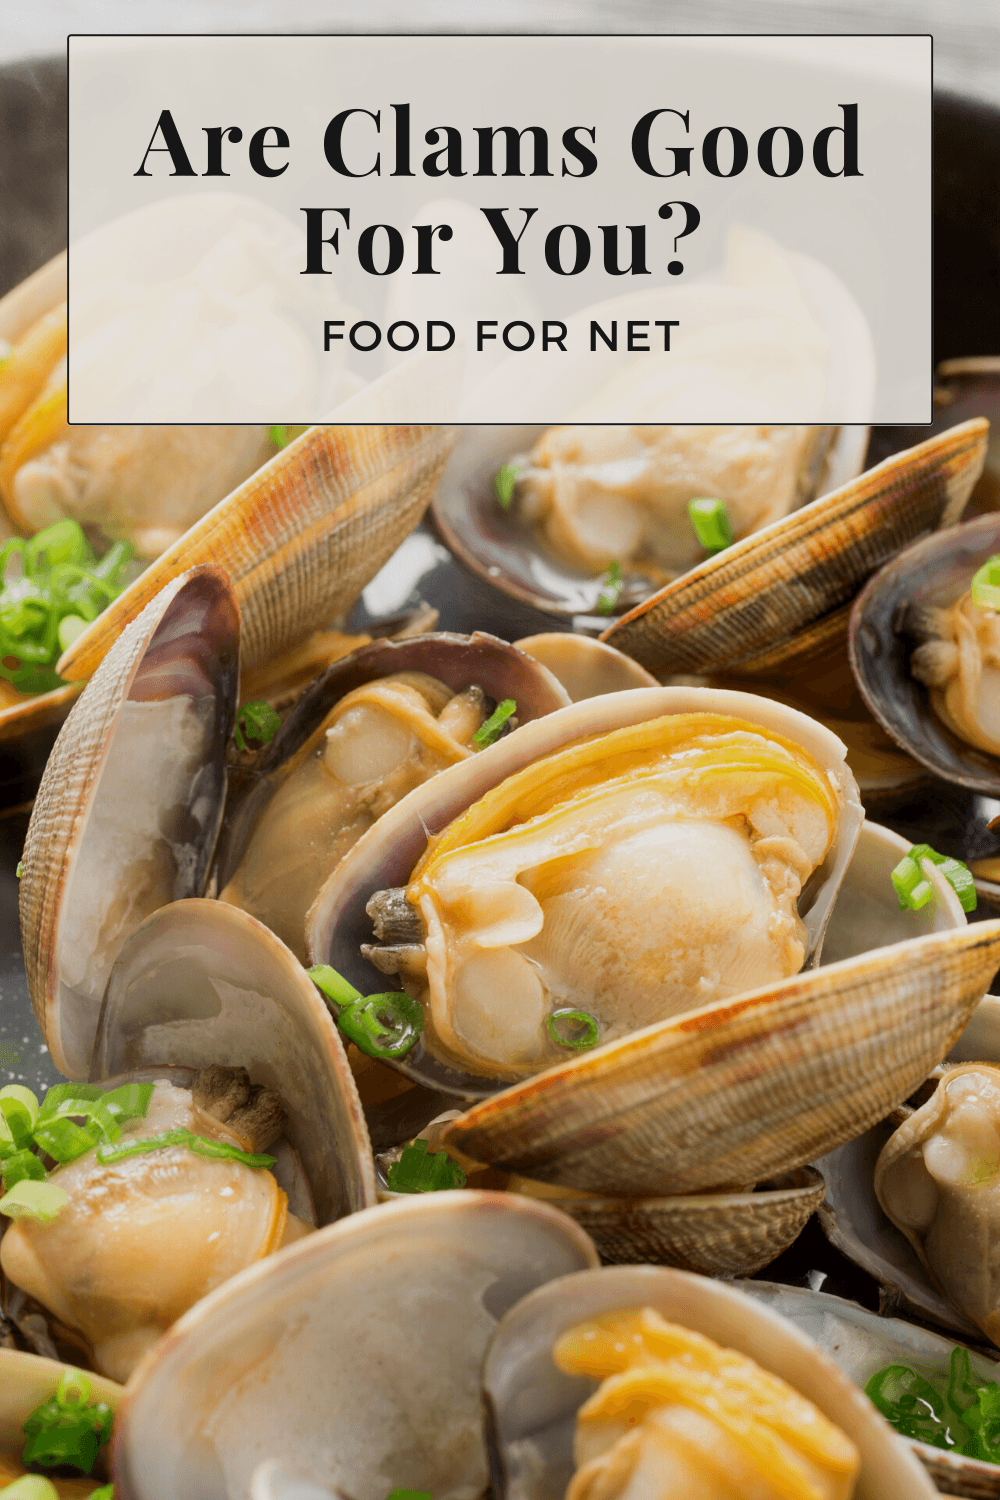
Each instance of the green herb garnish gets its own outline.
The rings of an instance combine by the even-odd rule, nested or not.
[[[271,705],[263,701],[253,701],[244,705],[238,712],[234,732],[234,739],[237,747],[241,752],[247,749],[247,739],[251,739],[263,744],[269,743],[281,726],[280,716]]]
[[[433,1500],[432,1492],[426,1491],[420,1491],[403,1488],[396,1488],[386,1498],[386,1500]],[[93,1500],[92,1496],[89,1500]]]
[[[623,579],[619,560],[613,560],[603,581],[597,600],[597,612],[602,615],[610,615],[613,611],[620,595],[623,585]]]
[[[393,1060],[405,1056],[417,1042],[423,1030],[423,1012],[420,1003],[407,994],[393,992],[365,997],[329,965],[315,965],[308,972],[330,1005],[342,1033],[367,1055],[382,1060]]]
[[[63,519],[27,540],[12,538],[0,548],[0,675],[25,694],[40,694],[65,685],[53,668],[61,653],[127,586],[122,574],[132,559],[131,546],[117,541],[99,561],[76,520]]]
[[[494,491],[501,507],[506,510],[510,508],[518,480],[524,465],[506,464],[498,471],[494,478]]]
[[[977,898],[973,877],[967,865],[956,859],[939,854],[926,844],[918,844],[895,866],[890,875],[898,897],[900,909],[920,910],[927,904],[932,894],[932,887],[923,877],[918,861],[928,859],[936,865],[955,891],[963,910],[968,913],[977,909]]]
[[[103,1165],[115,1164],[133,1156],[174,1146],[182,1146],[197,1154],[214,1159],[237,1161],[254,1168],[270,1168],[277,1158],[263,1153],[251,1153],[224,1142],[197,1135],[183,1127],[177,1127],[153,1136],[126,1140],[97,1147],[96,1158]]]
[[[688,501],[688,514],[700,544],[711,553],[716,553],[730,546],[734,539],[734,530],[725,502],[716,498],[696,498]]]
[[[23,860],[19,860],[18,864],[16,868],[16,877],[19,881],[22,877],[23,871]]]
[[[52,1468],[66,1464],[86,1474],[91,1472],[98,1450],[109,1439],[113,1418],[111,1407],[106,1402],[89,1402],[91,1384],[82,1373],[66,1371],[54,1395],[30,1414],[22,1429],[28,1439],[22,1454],[24,1464]]]
[[[282,425],[272,425],[269,429],[269,439],[276,449],[281,450],[307,430],[307,425],[290,426]]]
[[[970,590],[972,602],[975,606],[1000,612],[1000,555],[994,555],[981,566],[973,577]]]
[[[573,1008],[562,1008],[554,1011],[546,1019],[546,1028],[551,1039],[560,1046],[577,1050],[593,1047],[599,1041],[599,1027],[596,1018],[588,1012]]]
[[[114,1487],[113,1482],[92,1492],[87,1500],[114,1500]]]
[[[403,1149],[400,1160],[389,1166],[386,1175],[387,1184],[390,1191],[404,1193],[418,1193],[463,1188],[466,1182],[465,1174],[457,1164],[444,1152],[429,1153],[429,1142],[424,1139],[419,1139]]]
[[[68,1194],[53,1183],[25,1178],[17,1182],[0,1200],[0,1213],[12,1219],[31,1218],[48,1223],[55,1217],[68,1200]]]
[[[1000,1384],[974,1376],[968,1350],[955,1346],[952,1351],[946,1390],[941,1391],[927,1379],[905,1365],[892,1365],[874,1374],[865,1387],[866,1394],[891,1425],[904,1436],[989,1463],[1000,1464]]]
[[[38,1475],[25,1475],[0,1490],[0,1496],[5,1500],[59,1500],[58,1492],[50,1480]],[[93,1500],[93,1493],[87,1500]]]
[[[506,699],[501,702],[490,716],[474,734],[473,741],[477,749],[481,750],[493,744],[501,735],[510,718],[516,713],[517,705],[514,699]]]

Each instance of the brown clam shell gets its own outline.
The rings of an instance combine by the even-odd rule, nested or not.
[[[601,636],[658,676],[688,673],[767,673],[826,651],[846,635],[849,603],[865,580],[903,547],[927,531],[953,524],[962,512],[985,461],[989,428],[983,419],[966,422],[889,459],[836,490],[732,546],[683,575],[617,621]]]

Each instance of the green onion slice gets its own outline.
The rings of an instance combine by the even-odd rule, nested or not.
[[[238,749],[243,752],[248,748],[247,740],[254,740],[262,745],[270,742],[281,726],[280,716],[272,706],[263,700],[248,702],[238,711],[234,733],[234,739]]]
[[[23,1149],[7,1156],[0,1162],[4,1190],[9,1192],[18,1183],[25,1180],[42,1181],[46,1179],[45,1167],[38,1157],[31,1150]]]
[[[891,1365],[872,1376],[865,1388],[868,1397],[891,1425],[904,1436],[922,1441],[936,1447],[994,1464],[1000,1463],[1000,1385],[993,1381],[982,1381],[972,1370],[969,1351],[956,1346],[952,1351],[945,1390],[940,1390],[936,1384],[904,1365]]]
[[[432,1492],[427,1491],[402,1488],[396,1488],[387,1496],[387,1500],[433,1500]],[[93,1500],[92,1496],[89,1500]]]
[[[269,429],[269,438],[272,444],[279,450],[284,448],[288,442],[288,428],[284,425],[272,425]]]
[[[973,876],[967,865],[957,859],[939,854],[927,844],[913,845],[909,853],[892,871],[892,880],[898,896],[901,909],[920,909],[930,899],[931,887],[920,874],[919,861],[926,859],[935,864],[951,885],[966,913],[976,910],[977,900]]]
[[[597,600],[597,612],[602,615],[611,615],[618,601],[623,585],[623,578],[620,564],[618,560],[613,560],[603,581]]]
[[[423,1011],[419,1002],[406,993],[388,993],[368,997],[344,1008],[337,1019],[341,1031],[367,1055],[384,1061],[404,1057],[417,1042],[423,1030]]]
[[[182,1127],[176,1127],[153,1136],[129,1139],[99,1146],[96,1153],[97,1159],[102,1165],[111,1165],[134,1156],[175,1146],[181,1146],[203,1156],[221,1160],[234,1160],[255,1168],[270,1168],[277,1158],[263,1153],[250,1153],[227,1143],[199,1136]]]
[[[23,858],[21,861],[20,859],[16,868],[16,877],[19,881],[22,877],[23,873]]]
[[[39,1112],[39,1101],[31,1089],[19,1084],[10,1084],[0,1088],[0,1100],[11,1098],[20,1101],[29,1112],[33,1123]]]
[[[723,550],[732,544],[734,539],[734,530],[725,502],[716,498],[696,498],[688,501],[688,514],[697,537],[703,548],[713,553]]]
[[[577,1050],[590,1048],[599,1042],[599,1027],[596,1018],[588,1012],[573,1008],[562,1008],[554,1011],[546,1018],[546,1028],[551,1039],[560,1046]]]
[[[114,1500],[114,1487],[113,1482],[92,1492],[87,1500]]]
[[[490,716],[474,734],[473,741],[478,751],[493,744],[501,735],[510,718],[517,712],[516,700],[506,699],[501,702]]]
[[[510,508],[517,483],[524,465],[506,464],[498,471],[494,478],[494,491],[501,507],[506,510]]]
[[[429,1142],[422,1138],[404,1148],[399,1161],[390,1165],[385,1176],[390,1192],[413,1193],[437,1191],[461,1188],[465,1186],[466,1178],[461,1168],[444,1152],[429,1153]]]
[[[31,1218],[44,1222],[51,1221],[68,1200],[68,1194],[54,1183],[25,1179],[14,1185],[0,1200],[0,1213],[12,1219]]]
[[[994,555],[976,572],[972,579],[970,592],[973,604],[978,607],[1000,612],[1000,555]]]
[[[16,1150],[26,1149],[31,1145],[33,1122],[29,1108],[19,1099],[12,1097],[0,1097],[0,1121],[2,1125],[0,1136],[5,1143],[11,1143]]]
[[[90,1383],[81,1371],[66,1371],[61,1380],[55,1394],[30,1414],[22,1429],[28,1440],[22,1453],[22,1462],[52,1468],[66,1464],[87,1474],[91,1472],[99,1448],[109,1440],[113,1419],[111,1408],[106,1402],[90,1402]]]
[[[2,1489],[0,1493],[4,1500],[59,1500],[58,1492],[50,1480],[38,1475],[24,1475]]]
[[[309,976],[327,999],[339,1007],[350,1006],[364,998],[348,981],[329,965],[319,964],[308,969]]]

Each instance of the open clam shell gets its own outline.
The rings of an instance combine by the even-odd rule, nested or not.
[[[966,743],[944,725],[933,709],[927,687],[911,673],[911,656],[918,642],[911,625],[917,609],[953,605],[969,588],[973,575],[986,560],[1000,550],[1000,516],[990,514],[933,535],[908,548],[873,576],[853,607],[850,628],[850,658],[856,681],[869,709],[893,740],[935,775],[993,797],[1000,797],[1000,758]]]
[[[677,1017],[558,1066],[476,1105],[447,1128],[442,1141],[475,1160],[549,1182],[614,1195],[626,1179],[634,1196],[698,1192],[736,1187],[805,1165],[881,1120],[919,1084],[960,1033],[1000,962],[1000,922],[986,922],[956,931],[935,933],[819,969]]]
[[[552,1348],[561,1334],[586,1319],[620,1308],[655,1307],[665,1318],[752,1358],[815,1404],[860,1450],[862,1465],[856,1491],[857,1500],[929,1500],[937,1493],[915,1457],[836,1364],[795,1326],[730,1287],[680,1271],[643,1266],[607,1268],[564,1278],[534,1291],[506,1315],[491,1342],[483,1367],[483,1389],[495,1500],[559,1500],[573,1476],[572,1441],[576,1413],[598,1383],[585,1377],[562,1374],[553,1361]]]
[[[79,1373],[70,1366],[37,1355],[0,1347],[0,1488],[28,1472],[19,1459],[25,1443],[23,1424],[34,1410],[54,1395],[64,1375]],[[116,1382],[89,1371],[86,1377],[90,1386],[90,1402],[103,1401],[117,1412],[125,1390]],[[102,1482],[98,1477],[65,1479],[60,1477],[52,1481],[61,1500],[86,1500]]]
[[[114,1480],[119,1500],[249,1500],[259,1494],[291,1494],[292,1488],[257,1489],[277,1473],[312,1481],[319,1495],[349,1495],[354,1500],[382,1500],[396,1486],[431,1490],[435,1500],[473,1500],[483,1492],[488,1474],[480,1433],[477,1379],[482,1355],[499,1318],[527,1292],[547,1281],[597,1264],[588,1236],[551,1207],[504,1195],[461,1190],[383,1206],[322,1230],[230,1281],[181,1318],[135,1374],[114,1443]]]
[[[309,686],[276,736],[245,772],[236,771],[231,778],[218,861],[218,886],[221,891],[234,875],[267,806],[283,782],[292,758],[304,756],[333,708],[347,694],[364,685],[400,673],[421,673],[436,679],[455,694],[475,685],[496,702],[513,698],[519,723],[530,722],[570,702],[565,690],[544,665],[492,635],[477,632],[469,636],[442,633],[419,636],[399,641],[381,640],[364,647],[330,666]],[[309,905],[323,878],[318,871],[299,915],[299,944]],[[308,842],[308,829],[299,829],[303,851]]]
[[[103,612],[59,660],[58,671],[73,682],[90,676],[123,628],[167,582],[194,565],[211,562],[224,567],[235,585],[243,626],[242,667],[250,669],[349,611],[357,597],[422,517],[454,440],[452,428],[437,426],[340,425],[311,427],[198,521]],[[402,367],[387,378],[401,380],[412,377],[409,367]],[[350,423],[350,401],[336,412]]]
[[[730,547],[675,580],[611,626],[602,637],[657,675],[692,673],[767,674],[821,653],[846,637],[849,604],[860,586],[890,557],[929,530],[956,522],[984,465],[989,424],[977,418],[888,459],[821,498]]]
[[[572,1217],[592,1238],[604,1263],[654,1263],[723,1278],[750,1276],[772,1262],[797,1239],[805,1225],[824,1199],[824,1183],[819,1171],[805,1167],[758,1185],[756,1191],[650,1198],[605,1198],[558,1193],[549,1200]],[[538,1192],[537,1185],[524,1183],[517,1190]]]
[[[435,520],[450,548],[473,572],[508,595],[552,615],[595,616],[603,578],[563,560],[540,542],[532,527],[500,507],[493,489],[494,476],[515,454],[527,452],[546,429],[539,426],[474,426],[463,429],[432,505]],[[824,493],[851,480],[862,469],[868,429],[862,427],[838,428],[811,493]],[[627,581],[614,612],[618,613],[650,590],[648,577],[636,575],[634,583]]]
[[[515,645],[546,667],[557,677],[574,703],[589,697],[636,688],[657,686],[656,679],[637,663],[616,649],[585,635],[558,631],[538,634],[518,640]]]
[[[202,566],[173,580],[120,637],[64,725],[43,776],[25,844],[20,895],[21,928],[31,1002],[56,1066],[69,1077],[85,1077],[107,978],[122,941],[149,912],[170,900],[202,893],[216,840],[225,792],[224,751],[235,720],[239,651],[239,614],[232,586],[222,570]]]
[[[846,1300],[826,1293],[760,1281],[741,1283],[739,1290],[762,1307],[792,1323],[804,1336],[814,1341],[861,1390],[873,1375],[890,1364],[901,1363],[931,1380],[940,1389],[946,1388],[953,1341],[907,1321],[875,1315]],[[908,1443],[941,1492],[982,1500],[996,1500],[1000,1495],[1000,1467],[912,1439]],[[984,1381],[1000,1382],[1000,1366],[973,1350],[968,1351],[974,1376]]]
[[[863,818],[853,781],[843,764],[843,745],[820,725],[783,706],[750,695],[697,688],[655,688],[618,692],[583,701],[521,728],[477,756],[447,770],[407,796],[360,839],[320,890],[307,921],[307,942],[313,962],[329,963],[365,994],[377,991],[376,972],[361,956],[361,945],[370,942],[372,927],[365,908],[374,892],[405,884],[430,839],[491,788],[543,756],[584,738],[665,715],[706,711],[729,714],[788,736],[811,754],[839,786],[844,798],[838,837],[799,909],[808,934],[807,965],[816,960],[829,915]],[[421,1043],[398,1066],[406,1075],[433,1088],[465,1098],[484,1098],[508,1082],[463,1072],[434,1057]],[[755,1174],[744,1174],[725,1183],[755,1180]],[[661,1185],[654,1183],[643,1191],[657,1193]],[[616,1185],[594,1190],[616,1192]]]
[[[944,1298],[929,1278],[910,1243],[882,1211],[874,1192],[874,1170],[880,1151],[897,1126],[885,1120],[816,1162],[826,1181],[826,1198],[818,1213],[822,1229],[833,1245],[877,1280],[881,1285],[880,1306],[883,1314],[902,1310],[974,1341],[983,1341],[980,1330]],[[947,1062],[1000,1061],[1000,997],[987,994],[975,1009],[968,1024],[947,1054]]]
[[[309,1183],[317,1222],[323,1225],[376,1202],[374,1164],[358,1094],[337,1028],[311,980],[288,949],[267,929],[242,910],[214,901],[192,899],[175,902],[153,913],[124,943],[111,970],[94,1049],[90,1079],[97,1081],[152,1068],[200,1068],[219,1063],[248,1069],[250,1081],[276,1090],[286,1110],[285,1136],[298,1155]]]

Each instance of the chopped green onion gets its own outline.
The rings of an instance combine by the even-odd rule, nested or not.
[[[599,1027],[596,1018],[588,1012],[573,1008],[562,1008],[554,1011],[546,1019],[546,1028],[552,1040],[561,1046],[573,1049],[586,1049],[596,1045],[599,1040]]]
[[[58,1492],[50,1480],[38,1475],[25,1475],[0,1490],[1,1500],[59,1500]]]
[[[386,1175],[389,1191],[404,1193],[428,1192],[461,1188],[465,1186],[466,1180],[464,1171],[444,1152],[429,1153],[429,1142],[422,1138],[404,1148],[399,1161],[389,1166]]]
[[[973,576],[970,589],[972,602],[975,606],[995,611],[1000,611],[1000,555],[993,555]]]
[[[387,1500],[433,1500],[432,1492],[427,1491],[402,1488],[396,1488],[387,1496]],[[89,1500],[93,1500],[92,1496]]]
[[[115,1143],[99,1146],[96,1153],[97,1160],[103,1165],[115,1164],[134,1156],[175,1146],[181,1146],[203,1156],[223,1160],[234,1160],[255,1168],[270,1168],[277,1158],[261,1153],[251,1153],[224,1142],[197,1135],[183,1127],[176,1127],[153,1136],[128,1139]]]
[[[68,1194],[53,1183],[26,1179],[19,1182],[0,1199],[0,1213],[13,1219],[32,1218],[44,1222],[52,1220],[68,1200]]]
[[[98,1086],[76,1082],[52,1086],[48,1089],[39,1109],[39,1117],[43,1119],[52,1117],[62,1112],[63,1102],[72,1100],[95,1101],[103,1098],[103,1092]]]
[[[348,981],[329,965],[319,964],[308,969],[309,976],[327,999],[339,1007],[350,1006],[364,998]]]
[[[2,1160],[2,1178],[4,1190],[9,1192],[18,1182],[26,1180],[44,1181],[46,1177],[45,1167],[38,1157],[30,1150],[24,1149],[7,1156]]]
[[[404,1057],[415,1045],[421,1034],[423,1026],[423,1012],[420,1003],[405,993],[389,993],[367,997],[344,1008],[337,1018],[340,1030],[366,1054],[382,1061]]]
[[[29,1112],[33,1124],[39,1113],[39,1102],[34,1092],[25,1086],[17,1084],[8,1084],[0,1089],[0,1100],[7,1098],[12,1098],[20,1101]]]
[[[38,1124],[34,1136],[35,1143],[57,1162],[64,1163],[73,1161],[97,1146],[105,1138],[94,1124],[82,1126],[69,1119],[56,1119]]]
[[[114,1500],[114,1487],[113,1482],[92,1492],[87,1500]]]
[[[237,747],[241,752],[247,749],[247,739],[257,741],[261,744],[268,744],[281,726],[281,718],[272,706],[264,701],[254,701],[246,704],[239,710],[234,731],[234,739]]]
[[[98,1450],[109,1439],[114,1415],[106,1402],[90,1402],[90,1383],[81,1371],[67,1371],[62,1378],[55,1394],[30,1414],[22,1429],[28,1439],[22,1454],[22,1462],[50,1468],[69,1465],[87,1474],[91,1472]]]
[[[716,498],[696,498],[688,501],[688,514],[697,537],[703,548],[713,553],[723,550],[732,544],[734,537],[733,526],[725,502]]]
[[[477,749],[481,750],[493,744],[501,735],[510,718],[516,713],[517,707],[516,701],[511,699],[504,699],[490,716],[474,734],[473,741]]]
[[[597,612],[602,615],[610,615],[613,611],[620,595],[623,585],[623,579],[619,560],[613,560],[603,581],[597,601]]]
[[[9,1098],[0,1097],[0,1121],[3,1127],[0,1131],[0,1139],[12,1143],[17,1150],[25,1149],[31,1145],[33,1121],[30,1111],[22,1101],[16,1098]]]
[[[948,1382],[944,1391],[906,1365],[891,1365],[874,1374],[865,1387],[866,1394],[890,1424],[903,1436],[989,1463],[1000,1464],[1000,1385],[993,1381],[985,1381],[974,1375],[968,1350],[957,1346],[952,1350],[948,1377],[938,1377],[940,1383]]]
[[[920,884],[919,861],[926,859],[936,865],[955,891],[963,910],[968,913],[977,909],[977,898],[973,876],[967,865],[957,859],[939,854],[927,844],[913,845],[908,855],[892,870],[892,879],[899,898],[900,908],[918,909],[927,903],[930,897],[931,888],[928,882],[922,882],[928,894],[924,895]],[[914,906],[914,897],[919,899]],[[915,869],[918,876],[912,875]]]
[[[269,429],[269,438],[272,444],[279,450],[284,448],[288,444],[287,427],[283,425],[272,425]]]
[[[494,478],[494,491],[500,506],[506,510],[510,508],[517,482],[522,471],[523,465],[506,464],[498,471]]]
[[[150,1083],[145,1084],[129,1083],[102,1094],[104,1106],[116,1120],[128,1120],[146,1117],[156,1086]]]
[[[16,877],[19,881],[22,877],[23,871],[23,860],[19,860],[18,864],[16,868]]]
[[[99,561],[76,520],[64,519],[28,540],[13,537],[0,547],[0,674],[21,692],[35,695],[64,685],[53,668],[62,650],[127,586],[122,573],[133,556],[128,543],[115,543]]]

